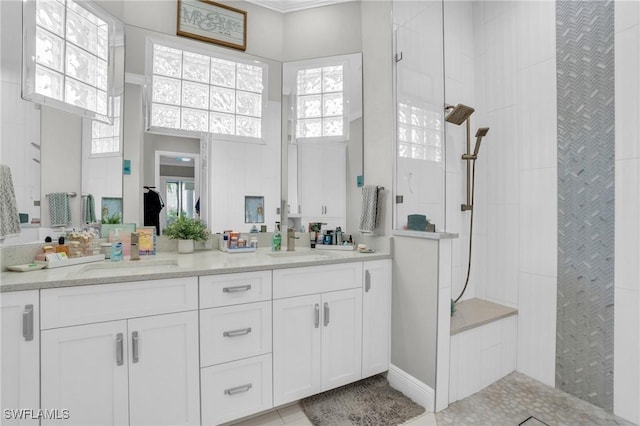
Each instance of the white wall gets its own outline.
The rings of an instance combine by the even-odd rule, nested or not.
[[[292,61],[361,52],[360,2],[353,1],[334,5],[316,8],[284,14],[283,37],[283,61]]]
[[[616,142],[615,165],[615,279],[614,392],[614,413],[635,423],[640,423],[640,353],[640,265],[640,104],[640,3],[616,1],[615,6],[615,95],[616,125],[615,132]]]

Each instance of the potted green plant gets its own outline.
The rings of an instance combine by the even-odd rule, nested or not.
[[[209,233],[205,225],[198,219],[188,217],[184,215],[180,215],[177,219],[166,228],[164,229],[163,234],[169,238],[178,240],[178,253],[192,253],[194,250],[194,241],[200,241],[207,240],[209,236]]]

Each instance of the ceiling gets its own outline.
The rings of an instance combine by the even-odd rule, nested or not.
[[[297,11],[335,4],[348,2],[353,0],[246,0],[257,5],[274,10],[281,13],[285,13]]]

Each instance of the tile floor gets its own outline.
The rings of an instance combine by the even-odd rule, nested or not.
[[[288,405],[261,415],[230,424],[234,426],[280,426],[284,425],[291,426],[308,426],[312,424],[305,415],[300,405],[297,403]],[[420,426],[436,426],[435,417],[433,413],[427,413],[409,421],[403,425]]]
[[[578,426],[630,425],[632,424],[603,410],[564,392],[545,385],[517,372],[513,372],[485,389],[451,405],[446,409],[436,414],[428,413],[407,422],[402,426],[474,426],[479,425],[502,426],[514,426],[519,424],[530,416],[534,416],[549,425],[560,426]],[[252,418],[242,420],[230,425],[237,426],[279,426],[286,425],[305,426],[312,425],[299,404],[295,403]],[[542,424],[533,419],[525,425]]]

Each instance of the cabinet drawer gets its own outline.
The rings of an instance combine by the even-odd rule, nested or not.
[[[215,425],[272,408],[272,359],[271,354],[267,354],[234,362],[201,369],[201,377],[202,425]]]
[[[273,270],[273,298],[276,299],[340,290],[352,288],[362,287],[362,262],[349,263],[297,268]]]
[[[66,288],[48,289],[41,291],[41,325],[43,329],[153,315],[191,310],[197,309],[197,277],[183,278],[113,284],[79,286]]]
[[[263,354],[271,352],[272,337],[271,332],[271,301],[200,310],[200,328],[201,366],[207,366]]]
[[[255,272],[207,276],[200,277],[200,308],[206,308],[232,305],[270,300],[271,298],[271,271],[261,271]]]

